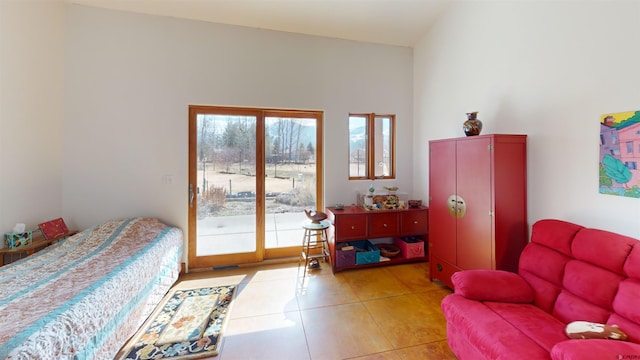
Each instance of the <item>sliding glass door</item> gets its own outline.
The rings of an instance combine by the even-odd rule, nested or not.
[[[286,110],[196,106],[191,106],[189,118],[189,268],[222,266],[245,263],[259,262],[265,259],[294,256],[299,253],[301,238],[300,224],[305,220],[304,209],[322,209],[322,181],[322,112]]]

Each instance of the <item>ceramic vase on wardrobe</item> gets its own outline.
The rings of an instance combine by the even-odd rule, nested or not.
[[[468,119],[463,123],[463,129],[467,137],[468,136],[472,136],[479,135],[482,129],[482,123],[477,117],[478,112],[471,112],[466,114]]]

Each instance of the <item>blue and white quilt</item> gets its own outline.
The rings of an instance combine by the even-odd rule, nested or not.
[[[123,220],[113,220],[65,239],[33,255],[0,268],[0,359],[112,359],[121,347],[137,330],[177,279],[180,268],[183,242],[182,231],[152,218],[134,218]]]

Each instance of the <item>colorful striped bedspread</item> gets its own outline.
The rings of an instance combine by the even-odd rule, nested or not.
[[[0,268],[0,359],[113,359],[120,348],[135,332],[177,279],[179,273],[183,243],[181,230],[164,224],[157,219],[133,218],[125,220],[114,220],[72,236],[26,258]]]

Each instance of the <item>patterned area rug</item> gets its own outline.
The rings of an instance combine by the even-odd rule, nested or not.
[[[174,290],[168,294],[163,302],[141,329],[120,352],[118,359],[193,359],[217,355],[222,337],[222,333],[230,311],[230,306],[235,295],[236,285],[222,286],[183,290]]]

